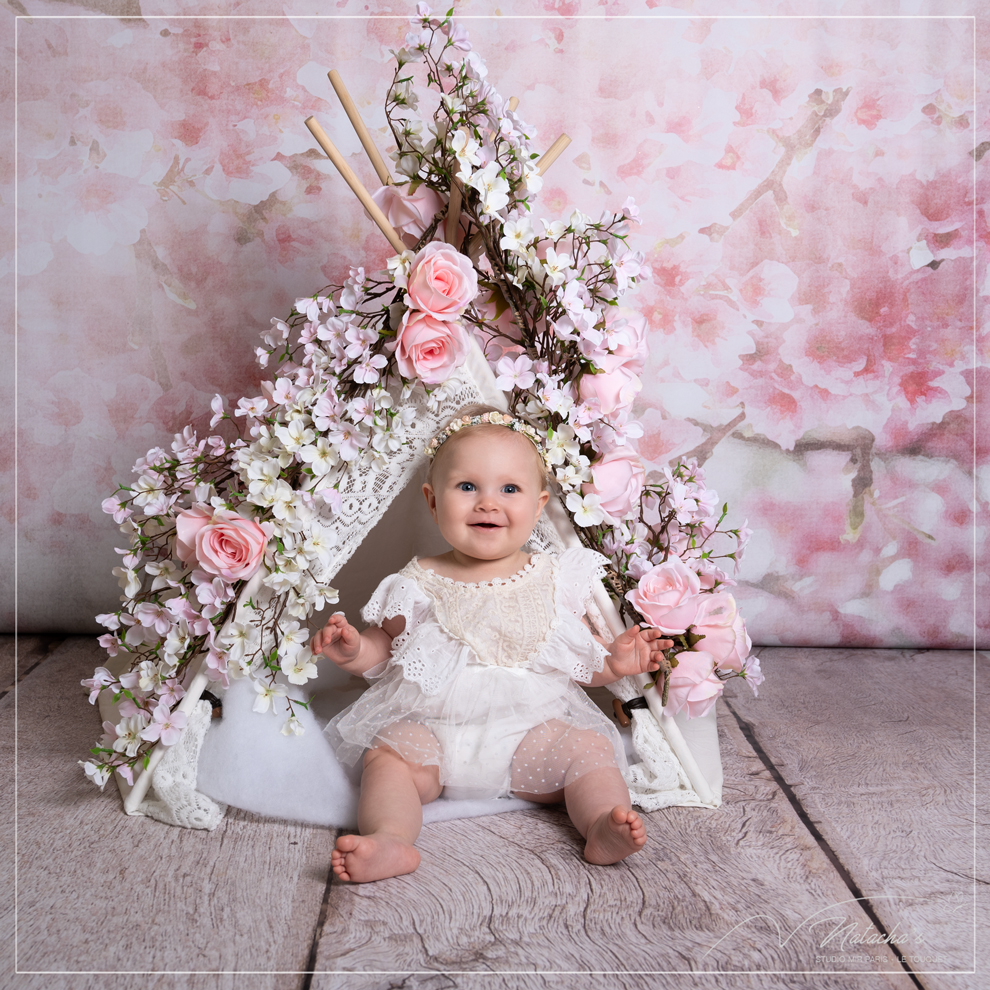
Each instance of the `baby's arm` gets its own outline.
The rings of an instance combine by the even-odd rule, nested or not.
[[[625,676],[655,671],[659,668],[663,650],[673,647],[673,641],[665,638],[658,629],[636,625],[626,630],[610,643],[606,643],[595,634],[595,639],[609,650],[604,670],[594,673],[589,686],[598,686],[611,683]]]
[[[355,674],[362,674],[380,664],[390,656],[392,641],[404,629],[405,619],[401,616],[384,620],[381,627],[371,626],[362,633],[347,621],[343,613],[335,613],[328,621],[325,627],[314,636],[310,647],[314,654],[326,656],[342,669]]]

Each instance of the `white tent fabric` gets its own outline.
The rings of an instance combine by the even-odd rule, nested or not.
[[[227,804],[264,815],[341,827],[355,827],[358,779],[339,765],[321,726],[356,697],[365,682],[334,669],[321,671],[309,710],[296,708],[305,732],[300,736],[282,736],[284,719],[251,711],[256,695],[248,678],[233,682],[223,695],[223,718],[211,721],[209,704],[199,699],[209,684],[204,669],[194,677],[179,707],[190,719],[181,741],[171,748],[155,747],[148,766],[130,787],[118,779],[127,814],[145,815],[183,827],[213,829],[221,822]],[[394,499],[423,470],[425,443],[463,406],[477,401],[506,409],[506,401],[479,346],[475,344],[457,374],[443,388],[443,397],[430,402],[420,387],[404,401],[414,404],[415,417],[405,436],[409,441],[391,456],[387,473],[358,468],[350,473],[341,511],[320,522],[332,532],[335,555],[320,580],[331,584],[355,551],[380,522]],[[715,807],[721,803],[722,774],[714,708],[707,716],[691,720],[662,713],[656,691],[645,691],[651,709],[637,710],[625,737],[630,766],[628,781],[633,801],[646,812],[673,805]],[[531,549],[554,553],[579,542],[564,508],[552,498],[530,542]],[[481,801],[448,800],[443,797],[424,808],[425,821],[467,817],[536,806],[514,798]],[[616,635],[623,627],[617,611],[602,585],[596,597],[599,614],[589,617],[603,635]],[[644,694],[646,674],[609,685],[611,692],[624,701]],[[258,575],[244,587],[239,603],[268,595]],[[99,702],[103,719],[118,721],[112,702],[104,693]],[[241,603],[231,621],[247,621]],[[292,697],[304,698],[303,688],[292,688]]]

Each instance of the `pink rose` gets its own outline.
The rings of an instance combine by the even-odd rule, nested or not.
[[[645,483],[645,468],[639,456],[634,451],[618,449],[610,452],[592,466],[592,482],[582,485],[583,494],[598,494],[601,499],[601,508],[613,519],[623,518],[638,509],[640,497]]]
[[[712,655],[720,668],[741,672],[753,644],[745,629],[745,624],[732,595],[725,592],[701,596],[700,608],[692,625],[694,633],[705,637],[697,644]]]
[[[396,362],[401,375],[408,379],[420,378],[426,384],[435,384],[447,380],[456,368],[462,364],[467,356],[468,338],[462,325],[458,322],[442,321],[420,310],[407,310],[397,335]]]
[[[681,711],[685,711],[688,718],[702,717],[709,712],[725,686],[714,673],[715,662],[711,654],[701,651],[686,651],[677,654],[676,658],[678,662],[671,672],[667,705],[664,710],[665,714],[674,715]]]
[[[176,520],[176,555],[185,563],[194,562],[203,570],[230,582],[251,576],[260,564],[273,527],[271,523],[259,524],[230,510],[223,509],[213,510],[208,506],[200,504],[180,512]]]
[[[622,365],[610,373],[585,374],[581,377],[579,385],[579,396],[582,402],[597,398],[603,416],[608,416],[615,412],[630,407],[642,387],[642,381],[628,367]]]
[[[628,342],[618,345],[614,350],[596,360],[597,366],[607,373],[612,373],[623,365],[628,371],[638,375],[642,373],[645,360],[648,354],[647,341],[648,326],[645,317],[638,313],[631,313],[612,324],[612,328],[625,334]]]
[[[652,569],[639,580],[637,588],[627,592],[625,596],[649,623],[669,635],[682,635],[694,621],[701,605],[699,598],[700,582],[698,575],[676,557]]]
[[[428,244],[416,255],[408,275],[406,288],[409,306],[428,314],[437,320],[454,320],[476,296],[478,291],[477,276],[470,260],[451,245],[435,241]]]
[[[195,562],[195,537],[200,530],[211,522],[214,510],[210,506],[199,503],[190,508],[181,511],[176,518],[176,554],[183,563]]]
[[[444,209],[444,200],[424,182],[415,184],[391,185],[383,186],[372,194],[372,198],[392,225],[398,230],[407,246],[412,248],[430,225],[437,213]]]

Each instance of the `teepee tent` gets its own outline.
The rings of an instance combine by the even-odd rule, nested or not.
[[[210,457],[193,434],[177,435],[172,456],[156,448],[134,468],[143,476],[108,502],[133,538],[122,574],[125,608],[100,620],[122,635],[103,637],[110,651],[128,651],[85,683],[98,700],[107,732],[86,772],[100,785],[112,774],[122,793],[125,811],[188,827],[214,829],[228,804],[259,813],[344,827],[355,824],[357,779],[339,765],[320,724],[354,700],[362,682],[331,669],[317,680],[311,658],[300,662],[294,678],[284,664],[283,643],[306,634],[299,622],[335,599],[331,585],[377,527],[403,525],[387,510],[423,473],[426,443],[466,405],[480,403],[513,412],[538,405],[536,392],[503,391],[477,335],[459,331],[458,360],[436,377],[411,372],[394,356],[413,306],[404,290],[421,258],[438,246],[433,234],[444,233],[442,248],[473,275],[480,256],[495,254],[492,229],[512,224],[525,243],[527,221],[506,220],[497,212],[513,197],[528,210],[527,195],[569,140],[563,135],[535,165],[513,99],[504,104],[465,58],[465,67],[436,62],[434,73],[448,72],[477,137],[486,131],[505,163],[481,167],[469,128],[437,127],[436,153],[446,168],[443,206],[415,237],[416,256],[312,117],[305,123],[396,251],[385,281],[377,281],[377,309],[361,311],[362,268],[333,299],[297,300],[295,327],[304,326],[307,364],[284,356],[284,374],[258,399],[242,399],[236,415],[245,415],[255,442],[228,441]],[[634,802],[647,811],[674,805],[718,807],[722,781],[714,701],[722,680],[741,667],[718,668],[719,658],[705,654],[708,701],[698,710],[665,710],[666,698],[646,673],[609,684],[628,731],[629,787]],[[572,498],[587,509],[581,487],[591,462],[579,449],[603,456],[601,442],[585,427],[580,447],[564,413],[543,411],[546,436],[571,437],[557,476],[568,500],[551,497],[528,546],[550,554],[587,543],[572,523]],[[721,532],[718,521],[682,531],[684,550],[672,550],[673,509],[653,528],[652,547],[640,561],[642,571],[672,561],[693,581],[693,595],[711,608],[719,581],[702,590],[696,571],[707,566],[696,545]],[[542,290],[559,302],[557,326],[540,332],[558,354],[561,381],[601,372],[577,351],[578,332],[561,314],[577,312],[535,251],[522,246],[518,263],[540,271]],[[580,216],[567,228],[591,258],[597,250],[597,284],[616,283],[609,244],[623,243],[626,208],[596,223]],[[255,542],[250,570],[207,562],[193,535],[228,528]],[[480,814],[527,806],[518,799],[441,800],[425,808],[425,820]],[[488,279],[518,321],[526,270],[506,254]],[[607,640],[626,626],[606,585],[599,583],[587,620]],[[337,74],[331,80],[386,190],[393,181]],[[375,436],[363,435],[363,450],[314,446],[318,432],[357,432],[373,416]],[[638,525],[646,530],[644,503],[661,516],[668,483],[641,481]],[[599,405],[582,394],[581,414],[595,416],[614,434],[625,428],[626,413],[598,413]],[[301,353],[302,334],[291,351],[289,324],[274,319],[270,353]],[[612,531],[608,513],[585,514],[582,526],[598,526],[598,544]],[[730,596],[721,595],[721,623],[727,614],[749,644]],[[422,147],[393,126],[401,158]],[[142,554],[152,554],[154,584],[137,577]],[[627,530],[625,555],[640,554],[643,541]],[[215,720],[205,690],[222,695],[222,717]],[[321,343],[346,331],[352,347]],[[358,554],[363,569],[371,574],[382,562]],[[698,659],[694,639],[682,637],[681,650]],[[246,661],[232,644],[247,640],[253,652]],[[433,39],[445,28],[423,21]],[[601,343],[596,360],[603,364],[610,351]],[[264,717],[269,708],[289,721]],[[219,493],[210,480],[227,479]],[[351,389],[341,402],[337,385]]]
[[[235,681],[224,695],[223,717],[211,735],[224,737],[214,746],[209,734],[212,705],[200,699],[209,684],[205,656],[178,709],[191,720],[178,746],[155,746],[146,767],[131,786],[116,777],[128,815],[146,815],[183,827],[213,828],[221,821],[224,802],[251,811],[348,827],[356,821],[356,783],[340,768],[313,715],[305,709],[299,716],[306,733],[280,739],[273,719],[263,719],[251,708],[256,696],[246,680]],[[635,754],[629,783],[633,800],[646,811],[674,805],[716,807],[720,804],[722,776],[714,707],[708,715],[693,719],[665,714],[657,690],[643,690],[649,675],[618,680],[610,689],[622,702],[645,695],[649,708],[638,710],[632,721],[632,747]],[[423,473],[426,443],[462,406],[479,402],[507,409],[507,402],[480,347],[475,343],[450,386],[448,398],[432,409],[426,407],[421,389],[405,400],[416,408],[413,442],[391,455],[387,472],[354,472],[342,497],[342,510],[324,521],[333,534],[333,562],[322,577],[329,583],[383,518],[398,493]],[[531,540],[531,548],[553,553],[580,544],[564,508],[552,497]],[[625,627],[604,585],[595,588],[599,615],[591,617],[600,631],[618,635]],[[444,816],[454,817],[525,806],[525,802],[500,800],[481,802],[450,801]],[[259,574],[244,586],[232,623],[246,620],[244,609],[267,594]],[[100,699],[103,720],[118,721],[111,698],[105,692]],[[227,800],[218,801],[197,789],[197,779],[204,771],[209,780],[208,792]],[[353,698],[342,686],[333,686],[342,707]],[[205,744],[208,766],[200,768],[200,756]]]

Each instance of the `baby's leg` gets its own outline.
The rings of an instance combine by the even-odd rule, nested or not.
[[[410,737],[418,750],[439,752],[436,738],[424,725],[405,722],[389,726],[376,740],[376,745],[365,754],[358,813],[359,835],[344,835],[339,837],[332,855],[333,870],[343,881],[366,882],[413,872],[419,864],[420,856],[414,845],[422,825],[422,805],[435,799],[441,792],[438,766],[407,762],[387,742]]]
[[[646,843],[646,830],[641,818],[632,808],[628,789],[619,770],[613,767],[593,770],[580,776],[564,788],[567,811],[576,828],[587,839],[584,855],[589,862],[603,865],[617,862],[638,851]]]
[[[585,857],[591,863],[606,864],[617,862],[640,849],[646,842],[645,827],[639,815],[631,809],[631,801],[624,779],[615,764],[610,741],[600,733],[590,730],[576,730],[556,721],[536,728],[527,734],[517,751],[513,764],[513,791],[517,796],[542,802],[564,800],[572,822],[586,840]],[[529,781],[538,781],[545,787],[559,782],[561,790],[526,793]]]

